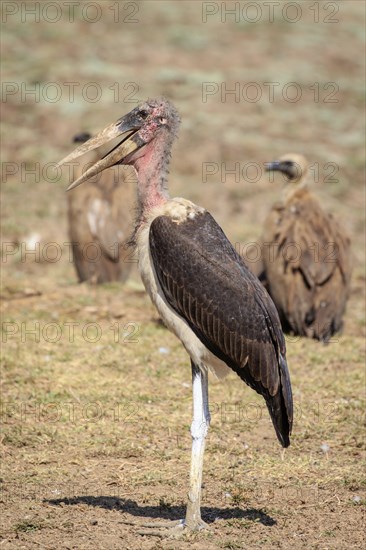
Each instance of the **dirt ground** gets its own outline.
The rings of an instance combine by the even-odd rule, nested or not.
[[[72,10],[67,2],[2,2],[2,266],[1,549],[273,549],[360,549],[364,543],[365,480],[364,447],[365,250],[364,227],[364,2],[263,2],[80,2]],[[53,172],[54,164],[72,150],[71,137],[79,131],[97,131],[134,107],[137,100],[164,94],[176,104],[182,116],[181,136],[174,147],[170,175],[171,194],[184,196],[208,208],[243,254],[258,239],[267,210],[281,196],[281,180],[271,183],[255,171],[267,161],[291,151],[305,154],[311,164],[311,186],[326,209],[333,212],[352,239],[355,266],[343,333],[324,346],[314,341],[287,336],[287,346],[295,403],[295,422],[291,446],[284,453],[277,442],[263,400],[233,375],[222,381],[210,380],[211,425],[205,455],[202,514],[210,529],[197,533],[185,532],[179,540],[139,535],[142,522],[178,519],[184,516],[190,460],[191,389],[189,359],[177,339],[164,328],[144,291],[135,268],[127,284],[79,285],[69,256],[65,189],[69,181],[66,172]]]

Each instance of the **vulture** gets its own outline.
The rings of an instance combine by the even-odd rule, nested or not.
[[[273,206],[264,224],[264,231],[261,239],[262,251],[262,261],[261,272],[257,273],[276,305],[284,330],[298,335],[316,339],[327,343],[333,335],[342,329],[342,319],[349,295],[352,266],[350,238],[337,220],[323,209],[319,201],[308,189],[307,181],[308,163],[302,155],[288,154],[275,161],[266,164],[266,171],[280,171],[286,180],[283,200]]]
[[[75,192],[67,194],[69,235],[73,254],[73,259],[79,282],[89,281],[95,283],[102,283],[114,281],[124,282],[128,277],[135,259],[127,245],[133,222],[133,207],[135,199],[135,182],[133,174],[127,167],[119,167],[118,171],[110,169],[94,177],[88,186],[79,187]],[[98,161],[105,152],[88,151],[82,157],[82,161],[71,165],[74,177],[80,177],[88,167]],[[81,144],[88,141],[92,136],[87,133],[82,133],[75,136],[73,142]]]

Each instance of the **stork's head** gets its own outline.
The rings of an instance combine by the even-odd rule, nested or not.
[[[293,183],[296,184],[304,181],[308,168],[307,162],[304,156],[297,154],[287,154],[280,157],[279,160],[267,163],[266,164],[266,171],[279,171],[283,173],[286,177],[289,183]]]
[[[124,123],[125,117],[131,117],[132,123],[139,126],[139,130],[138,134],[145,144],[156,138],[162,134],[168,134],[175,138],[179,127],[180,119],[179,115],[174,105],[164,98],[150,99],[133,110],[127,115],[121,118],[120,122]]]
[[[81,145],[61,161],[59,165],[76,160],[90,151],[95,150],[100,159],[79,178],[69,186],[68,191],[106,169],[117,164],[133,164],[150,150],[149,143],[157,142],[170,149],[171,144],[177,133],[180,121],[178,113],[174,106],[165,98],[149,100],[138,106],[121,118]]]

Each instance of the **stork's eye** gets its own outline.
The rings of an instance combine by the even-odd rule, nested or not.
[[[167,123],[167,119],[164,117],[159,117],[159,123],[164,125],[165,124]]]
[[[139,110],[139,116],[144,119],[146,119],[149,113],[147,113],[149,112],[145,110],[141,110],[140,112]]]

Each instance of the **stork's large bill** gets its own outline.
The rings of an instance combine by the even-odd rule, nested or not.
[[[76,187],[109,167],[122,163],[127,157],[138,149],[142,147],[145,143],[138,134],[139,126],[135,125],[128,117],[123,117],[116,122],[108,126],[91,139],[82,144],[58,163],[58,166],[74,162],[90,151],[95,150],[101,159],[90,167],[75,181],[68,186],[68,191]]]

